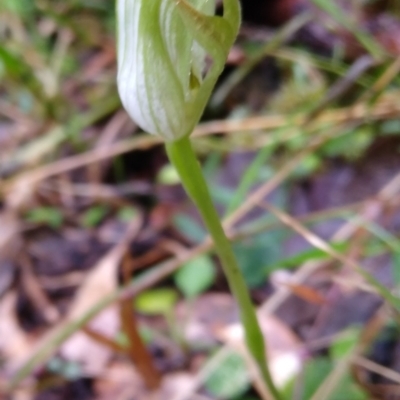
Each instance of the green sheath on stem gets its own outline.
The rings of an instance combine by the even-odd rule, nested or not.
[[[266,353],[263,336],[250,297],[249,292],[243,277],[239,269],[230,243],[226,236],[215,208],[212,202],[207,185],[204,178],[199,164],[188,137],[185,137],[176,141],[166,143],[166,147],[169,158],[171,162],[175,167],[181,178],[182,183],[186,191],[197,207],[214,242],[216,251],[219,257],[230,288],[238,304],[240,313],[240,317],[244,328],[246,344],[251,354],[255,360],[266,383],[274,399],[280,400],[281,397],[273,382],[267,367]]]

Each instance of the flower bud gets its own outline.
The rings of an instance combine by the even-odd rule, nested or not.
[[[222,71],[230,48],[235,40],[240,25],[240,10],[238,0],[223,0],[224,10],[223,16],[215,16],[215,0],[117,0],[118,52],[118,89],[123,105],[133,120],[145,131],[160,136],[166,141],[173,141],[190,134],[200,119],[218,77]],[[211,64],[206,71],[206,64],[209,59]]]

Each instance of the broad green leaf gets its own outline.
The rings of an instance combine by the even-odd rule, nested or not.
[[[172,309],[176,303],[178,299],[178,295],[176,291],[172,289],[164,288],[155,289],[146,291],[138,295],[135,301],[135,307],[137,311],[147,315],[161,315],[169,313]]]
[[[30,210],[26,216],[26,220],[33,223],[44,224],[49,226],[53,228],[58,228],[62,225],[63,221],[63,217],[62,213],[58,208],[48,207],[39,207],[34,209]]]
[[[77,379],[83,375],[83,371],[81,365],[73,361],[67,361],[62,359],[58,357],[54,357],[48,362],[47,367],[48,371],[59,375],[70,381]]]
[[[208,289],[214,282],[216,273],[214,264],[208,255],[201,255],[187,263],[177,271],[174,277],[176,285],[187,298],[192,298],[197,296]]]
[[[306,363],[302,374],[303,375],[297,378],[300,382],[293,381],[284,388],[283,394],[285,399],[291,399],[295,386],[297,394],[301,390],[301,399],[310,399],[324,380],[332,371],[335,365],[326,357],[317,357]],[[357,385],[353,380],[349,372],[348,372],[341,381],[341,384],[336,387],[331,395],[323,400],[342,400],[346,399],[357,400],[367,400],[368,398],[364,392]]]
[[[118,218],[123,221],[128,222],[132,221],[132,220],[138,216],[138,212],[137,209],[127,206],[129,207],[124,207],[119,210],[118,213]]]
[[[335,339],[330,348],[330,354],[334,360],[339,360],[347,355],[352,351],[359,341],[360,329],[354,328],[349,328],[343,332]]]
[[[276,231],[272,232],[268,232],[254,236],[240,242],[234,244],[234,251],[238,261],[239,266],[244,276],[247,283],[250,287],[255,287],[265,283],[268,275],[271,271],[271,266],[278,262],[278,261],[281,256],[281,246],[283,237],[282,232]]]
[[[313,260],[317,260],[326,259],[330,257],[327,253],[319,249],[315,248],[312,248],[296,254],[292,256],[287,257],[280,260],[274,264],[269,266],[270,271],[278,269],[289,269],[298,267],[302,264],[308,261]],[[343,252],[349,247],[349,243],[345,242],[341,242],[337,243],[330,243],[330,246],[337,251]]]
[[[108,207],[102,205],[98,205],[90,208],[84,213],[81,219],[81,222],[84,227],[89,228],[97,226],[103,219],[106,215],[108,211]]]
[[[160,171],[158,174],[157,179],[158,182],[165,185],[174,185],[180,183],[180,179],[178,174],[175,168],[170,164],[166,164]]]
[[[226,357],[222,361],[209,377],[205,384],[207,390],[214,396],[219,399],[229,399],[234,398],[243,394],[246,392],[250,385],[250,381],[249,372],[246,363],[240,355],[232,352]]]
[[[198,243],[204,240],[206,235],[204,228],[197,223],[194,219],[184,214],[178,214],[174,216],[174,224],[180,232],[188,238],[196,243]]]

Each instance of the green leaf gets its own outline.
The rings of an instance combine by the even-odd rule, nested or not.
[[[247,366],[242,357],[238,354],[233,352],[226,356],[221,363],[208,378],[205,384],[206,389],[214,396],[220,399],[227,399],[234,398],[243,394],[246,392],[250,385],[250,380]]]
[[[248,238],[239,243],[234,243],[234,251],[240,268],[248,285],[251,287],[255,287],[265,282],[268,275],[271,271],[270,266],[278,262],[281,255],[281,245],[283,237],[282,232],[275,231],[273,232],[268,232]]]
[[[398,251],[396,251],[392,253],[392,260],[393,264],[392,271],[393,279],[395,287],[400,287],[400,252]]]
[[[27,63],[21,55],[13,53],[10,49],[0,46],[0,70],[3,68],[8,78],[16,82],[23,82],[26,89],[30,90],[38,99],[44,101],[44,98],[42,85],[38,79],[36,78],[31,66]]]
[[[360,330],[355,327],[353,327],[346,330],[339,335],[332,344],[330,348],[330,354],[333,359],[338,360],[348,355],[354,348],[357,344],[359,340]]]
[[[131,221],[138,216],[138,210],[132,207],[123,207],[118,212],[117,218],[125,222],[129,222]]]
[[[303,374],[301,377],[297,377],[284,388],[283,393],[285,398],[290,399],[294,390],[300,386],[301,394],[302,394],[301,399],[310,399],[312,395],[318,388],[321,382],[327,377],[329,373],[332,369],[332,364],[328,358],[324,357],[319,357],[310,360],[304,365]],[[295,381],[300,378],[300,383]]]
[[[187,298],[192,298],[197,296],[208,289],[214,282],[216,273],[214,264],[208,255],[202,255],[185,264],[184,266],[175,273],[174,279],[177,286]]]
[[[63,221],[63,217],[62,213],[58,208],[48,207],[40,207],[30,210],[26,216],[26,220],[30,222],[40,224],[44,224],[49,226],[53,228],[58,228],[62,225]]]
[[[370,145],[376,134],[374,130],[371,126],[366,126],[350,130],[347,134],[339,136],[330,140],[322,147],[321,152],[325,155],[332,157],[343,156],[351,160],[356,159],[364,154],[366,149]]]
[[[196,243],[202,242],[205,238],[206,234],[205,230],[192,218],[184,214],[176,214],[174,217],[174,224],[178,230],[184,234],[187,238]]]
[[[380,126],[380,131],[382,135],[398,135],[400,132],[400,121],[399,119],[395,119],[393,120],[388,120],[382,121],[381,125]]]
[[[327,400],[341,400],[345,399],[358,400],[369,400],[370,398],[353,380],[349,372],[345,376],[341,383]]]
[[[89,228],[97,226],[104,218],[108,211],[108,207],[101,205],[97,206],[92,207],[85,212],[81,219],[81,222],[84,227]]]
[[[311,360],[305,364],[302,376],[297,378],[301,382],[295,382],[295,379],[285,387],[283,391],[284,398],[291,399],[294,388],[298,391],[301,390],[301,399],[310,399],[324,380],[332,371],[335,366],[329,358],[325,357],[318,357]],[[368,398],[364,392],[359,388],[353,380],[349,372],[347,372],[341,382],[325,400],[342,400],[346,399],[357,400],[367,400]]]
[[[0,4],[0,10],[8,11],[16,14],[21,15],[31,13],[34,9],[34,2],[32,2],[28,0],[17,0],[19,1],[11,0],[2,0]]]
[[[312,248],[301,252],[294,255],[280,260],[274,264],[269,266],[270,271],[278,269],[288,269],[295,268],[308,261],[313,260],[317,260],[326,259],[330,257],[325,251],[316,248]],[[330,243],[330,246],[337,251],[342,253],[349,247],[349,243],[345,242],[341,242],[337,243]]]
[[[54,357],[48,362],[47,367],[48,371],[52,372],[52,373],[60,375],[67,380],[71,381],[81,377],[83,373],[82,368],[78,363],[71,361],[67,361],[62,359],[58,357]]]
[[[351,354],[359,341],[360,329],[357,327],[352,327],[342,332],[335,340],[332,344],[329,350],[330,358],[326,357],[318,357],[311,360],[305,364],[302,375],[296,378],[301,381],[295,383],[296,379],[289,383],[284,390],[285,398],[291,398],[291,394],[295,387],[299,390],[299,385],[301,389],[302,398],[307,399],[311,398],[328,376],[333,372],[335,368],[343,368],[340,362]],[[343,376],[340,382],[328,396],[326,396],[326,400],[341,400],[345,399],[358,400],[365,400],[369,397],[363,392],[354,381],[346,365],[346,371],[343,371]]]
[[[304,157],[304,159],[299,164],[295,171],[294,170],[293,176],[298,179],[299,179],[310,176],[313,172],[315,172],[321,167],[322,161],[320,157],[316,154],[309,154],[308,156]]]
[[[165,185],[174,185],[180,183],[180,178],[176,170],[171,164],[167,164],[162,168],[158,174],[157,179],[158,182]]]
[[[147,315],[161,315],[166,314],[172,310],[178,299],[178,295],[176,291],[172,289],[164,288],[149,290],[138,295],[135,301],[135,308],[140,312]]]

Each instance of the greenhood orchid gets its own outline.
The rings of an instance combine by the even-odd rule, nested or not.
[[[238,0],[223,0],[224,10],[223,16],[215,16],[215,0],[117,0],[118,36],[118,88],[123,105],[133,120],[147,132],[158,135],[166,141],[173,141],[190,134],[202,115],[218,77],[222,71],[229,51],[236,37],[240,23],[240,9]],[[210,67],[206,70],[206,60],[210,60]]]
[[[223,16],[215,16],[216,0],[117,0],[118,34],[118,89],[124,107],[135,122],[146,131],[159,136],[164,140],[167,154],[179,175],[186,191],[197,207],[212,238],[228,283],[239,307],[247,346],[274,400],[280,400],[281,396],[275,387],[267,365],[264,340],[246,284],[238,266],[232,247],[224,231],[213,203],[205,180],[190,141],[189,136],[199,121],[217,80],[224,67],[230,49],[236,37],[240,24],[240,11],[239,0],[223,0]]]

